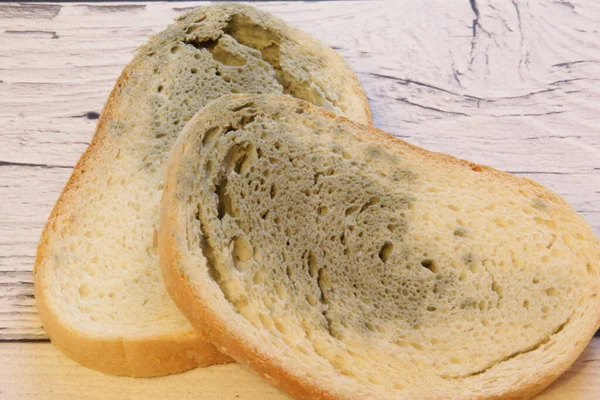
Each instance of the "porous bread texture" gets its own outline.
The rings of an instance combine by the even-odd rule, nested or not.
[[[564,200],[532,181],[441,154],[424,151],[374,129],[365,128],[299,101],[278,96],[225,96],[201,110],[184,129],[171,153],[162,203],[159,249],[165,282],[172,297],[195,327],[202,331],[224,352],[297,398],[340,399],[493,399],[530,398],[542,390],[570,366],[599,327],[600,245],[591,228]]]
[[[91,145],[81,159],[49,218],[39,244],[35,273],[36,300],[43,324],[52,341],[71,358],[89,367],[114,374],[140,376],[160,375],[229,360],[193,330],[169,298],[161,278],[156,247],[160,196],[162,192],[165,159],[177,135],[185,124],[202,106],[224,94],[243,92],[290,94],[367,124],[371,122],[368,104],[355,76],[339,55],[315,39],[265,12],[244,5],[218,5],[192,10],[141,47],[120,77],[107,102]]]

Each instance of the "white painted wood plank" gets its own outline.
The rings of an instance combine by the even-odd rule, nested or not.
[[[574,3],[550,1],[529,2],[479,1],[445,2],[441,0],[370,2],[261,3],[257,4],[316,36],[342,53],[357,72],[371,101],[378,126],[415,144],[529,176],[567,198],[600,233],[600,81],[600,47],[597,40],[600,23],[600,4],[590,0]],[[44,222],[73,165],[90,140],[103,103],[122,67],[130,60],[133,50],[192,4],[188,3],[110,4],[11,4],[0,4],[0,187],[2,224],[0,234],[0,337],[40,338],[44,336],[34,311],[30,273],[37,241]]]
[[[270,2],[257,5],[314,35],[342,53],[357,73],[371,101],[377,126],[414,144],[528,176],[567,198],[600,235],[600,45],[600,3],[594,0],[566,1],[485,0],[450,2],[440,0],[359,2]],[[0,249],[0,340],[44,340],[45,336],[35,312],[31,271],[38,238],[46,217],[79,156],[90,141],[99,111],[123,66],[131,59],[132,51],[186,9],[202,3],[73,4],[8,4],[0,4]],[[0,363],[3,367],[0,398],[106,398],[106,387],[125,398],[241,398],[284,399],[284,395],[236,365],[212,367],[170,377],[140,380],[106,376],[77,366],[47,343],[3,343],[0,347]],[[539,398],[544,399],[600,399],[600,339],[595,338],[575,366]]]

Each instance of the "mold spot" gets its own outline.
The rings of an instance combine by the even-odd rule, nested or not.
[[[467,233],[467,231],[465,227],[459,226],[454,231],[454,236],[461,237],[466,237]]]

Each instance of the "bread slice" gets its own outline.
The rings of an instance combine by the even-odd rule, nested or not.
[[[241,92],[290,94],[366,124],[371,122],[368,104],[356,78],[341,56],[318,41],[264,12],[243,5],[219,5],[192,10],[139,49],[120,77],[107,102],[91,144],[80,160],[49,218],[39,244],[35,272],[37,306],[44,326],[53,343],[72,359],[88,367],[112,374],[139,376],[160,375],[229,360],[194,331],[169,298],[162,281],[156,247],[160,197],[162,193],[165,157],[181,128],[202,106],[224,94]]]
[[[185,126],[170,155],[161,212],[159,251],[164,278],[171,296],[196,328],[205,333],[220,349],[298,399],[506,399],[529,398],[542,390],[571,365],[598,328],[600,317],[600,243],[587,223],[563,199],[532,181],[463,160],[417,148],[376,129],[363,127],[298,100],[275,96],[240,95],[223,97],[204,108]]]

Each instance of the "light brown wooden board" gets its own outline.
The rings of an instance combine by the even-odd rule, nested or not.
[[[531,177],[565,197],[588,220],[598,235],[600,226],[600,3],[593,0],[570,1],[558,0],[523,1],[486,0],[446,2],[442,0],[402,1],[292,2],[256,3],[262,8],[313,34],[343,54],[357,73],[371,101],[377,126],[414,144]],[[33,4],[6,3],[0,5],[0,209],[0,341],[47,340],[35,311],[31,272],[38,238],[45,220],[80,154],[84,151],[93,134],[98,113],[123,66],[132,58],[132,51],[190,7],[206,3]],[[577,383],[584,398],[600,398],[600,391],[591,380],[596,372],[587,364],[575,368],[566,389]],[[40,358],[67,363],[46,344],[4,344],[0,344],[0,357],[7,357],[5,352],[24,348],[16,360],[41,350]],[[230,372],[216,375],[230,381]],[[8,392],[0,384],[0,399]],[[215,392],[213,398],[231,398]]]
[[[184,373],[158,378],[132,378],[109,376],[80,366],[65,357],[49,343],[5,343],[0,345],[0,369],[2,378],[0,382],[0,399],[27,399],[62,400],[66,399],[91,400],[122,399],[135,400],[159,399],[163,400],[204,399],[226,400],[230,399],[249,400],[282,400],[290,398],[237,364],[224,365],[192,370]],[[586,350],[574,366],[540,396],[537,400],[587,400],[598,399],[600,394],[600,342],[596,339]]]

